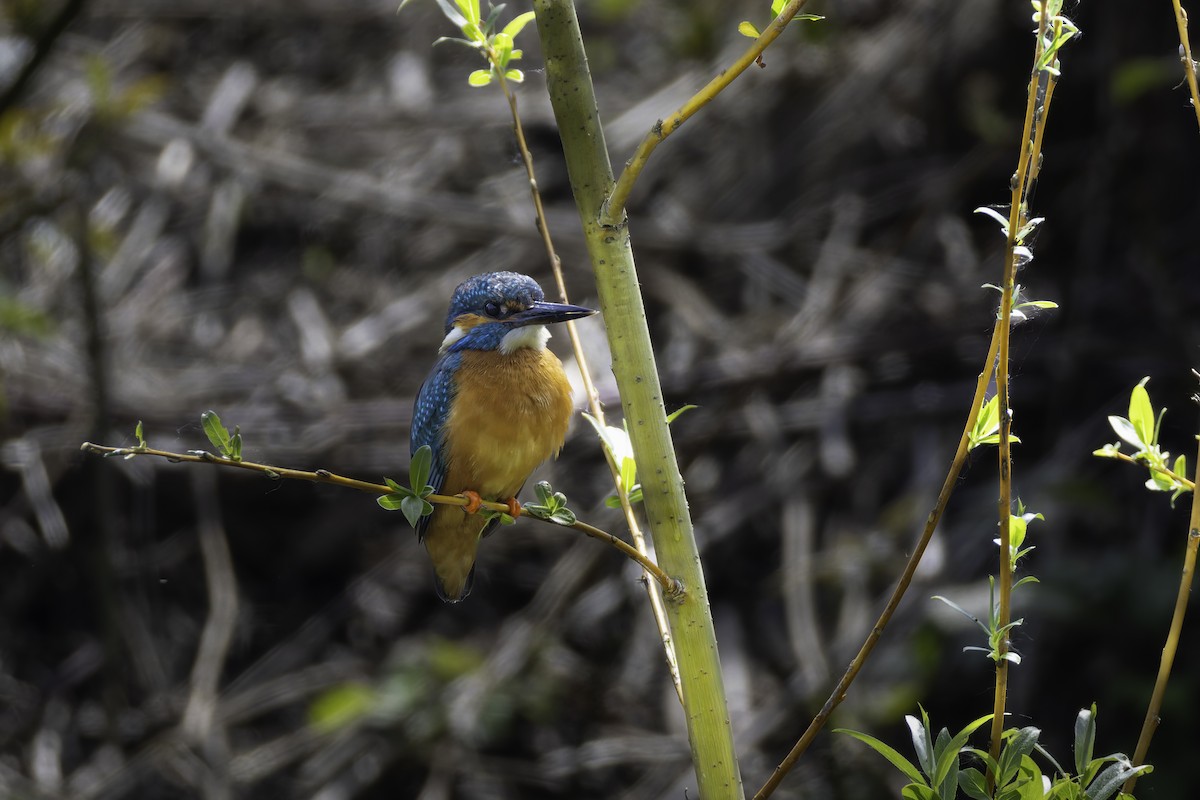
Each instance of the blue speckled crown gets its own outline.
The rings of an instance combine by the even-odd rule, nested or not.
[[[508,271],[481,274],[473,277],[460,284],[453,293],[446,320],[444,333],[449,333],[456,319],[463,314],[473,312],[478,313],[489,300],[499,303],[516,300],[527,307],[544,299],[544,293],[538,284],[530,276]]]

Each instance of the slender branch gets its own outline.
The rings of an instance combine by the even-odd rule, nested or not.
[[[1159,670],[1132,761],[1135,767],[1143,764],[1151,740],[1158,726],[1163,699],[1179,642],[1196,568],[1197,552],[1200,547],[1200,496],[1193,492],[1192,503],[1184,564],[1175,606],[1167,638],[1162,651]],[[1134,774],[1124,785],[1122,791],[1126,794],[1132,794],[1137,778]],[[1200,481],[1200,444],[1198,444],[1197,463],[1197,476]]]
[[[1198,89],[1196,71],[1196,63],[1193,59],[1187,30],[1188,24],[1187,12],[1182,8],[1180,0],[1172,0],[1179,37],[1183,51],[1183,57],[1185,69],[1185,76],[1191,96],[1193,109],[1196,115],[1198,124],[1200,124],[1200,89]]]
[[[1158,466],[1140,461],[1133,457],[1121,452],[1106,453],[1104,457],[1111,458],[1147,468],[1151,472],[1160,474],[1171,479],[1191,491],[1195,490],[1195,482],[1184,476],[1179,475],[1168,468]]]
[[[998,321],[993,333],[984,370],[980,373],[968,416],[957,449],[934,506],[928,517],[924,528],[887,603],[858,652],[818,713],[792,749],[754,796],[752,800],[766,800],[811,744],[834,710],[844,699],[849,688],[865,664],[910,585],[925,550],[955,489],[969,450],[970,434],[974,429],[992,374],[1000,337],[1000,326]]]
[[[1016,173],[1012,185],[1003,271],[1002,296],[998,321],[1000,344],[996,370],[996,381],[1000,422],[998,456],[999,462],[999,564],[997,629],[1006,630],[1011,620],[1011,598],[1013,583],[1013,568],[1010,537],[1010,520],[1012,508],[1011,443],[1012,414],[1009,381],[1009,348],[1016,269],[1016,247],[1021,244],[1019,237],[1028,217],[1027,198],[1034,177],[1040,166],[1040,148],[1054,76],[1047,73],[1047,91],[1039,110],[1038,96],[1042,72],[1039,68],[1044,47],[1048,15],[1044,10],[1040,15],[1027,96],[1027,104]],[[1010,648],[1009,638],[1005,634],[997,644],[994,699],[989,752],[995,764],[999,760],[1005,717],[1009,661],[1006,656]],[[995,774],[988,773],[989,788],[994,786]]]
[[[562,303],[570,303],[565,283],[560,259],[554,247],[538,186],[531,152],[527,144],[519,114],[516,94],[511,90],[493,49],[489,47],[486,55],[494,66],[500,88],[508,102],[513,122],[514,132],[528,179],[538,226]],[[681,704],[683,699],[677,659],[659,583],[651,580],[651,574],[643,570],[643,581],[663,647],[669,673]],[[587,362],[575,322],[569,319],[566,327],[587,398],[590,412],[601,426],[606,425],[605,414]],[[621,471],[608,447],[602,447],[636,550],[649,560],[649,554],[645,538],[621,480]]]
[[[94,454],[129,458],[141,455],[159,457],[172,462],[203,463],[258,472],[274,480],[289,479],[336,485],[376,495],[392,494],[393,490],[387,485],[363,481],[338,475],[326,470],[306,471],[240,460],[236,461],[206,451],[172,452],[146,447],[113,447],[84,442],[80,450]],[[549,520],[539,520],[555,527],[568,527],[609,544],[637,563],[661,585],[665,594],[673,597],[683,593],[682,583],[669,575],[647,557],[619,538],[600,529],[579,521],[569,527]],[[464,507],[472,501],[461,495],[451,496],[431,494],[424,497],[431,503]],[[510,513],[510,507],[503,503],[483,501],[479,509]],[[520,516],[540,519],[521,509]]]
[[[743,54],[729,67],[722,71],[671,115],[656,122],[639,145],[634,155],[621,173],[601,209],[599,219],[601,225],[610,227],[619,225],[624,217],[624,208],[633,186],[643,170],[650,156],[658,145],[713,99],[747,69],[758,61],[764,51],[783,31],[808,0],[790,0],[780,13]]]

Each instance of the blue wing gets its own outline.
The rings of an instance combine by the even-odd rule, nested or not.
[[[461,361],[461,354],[449,353],[439,359],[419,391],[415,402],[410,431],[410,455],[422,446],[429,445],[433,455],[429,482],[437,494],[441,492],[445,478],[447,466],[445,458],[444,427],[455,391],[453,377]],[[421,517],[417,527],[418,536],[422,537],[431,517]]]

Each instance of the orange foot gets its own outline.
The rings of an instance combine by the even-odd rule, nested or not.
[[[508,506],[508,514],[515,519],[520,516],[522,512],[522,508],[516,497],[511,497],[504,501]]]
[[[482,505],[483,500],[479,494],[472,490],[465,490],[459,494],[469,501],[463,508],[464,512],[468,514],[473,514],[479,511]]]

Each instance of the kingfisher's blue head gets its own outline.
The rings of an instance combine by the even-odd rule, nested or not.
[[[466,350],[498,350],[507,354],[524,347],[542,349],[550,335],[545,325],[594,315],[595,310],[575,305],[545,302],[542,289],[531,277],[513,272],[493,272],[472,277],[458,286],[452,297],[445,327],[445,336],[440,349],[441,354]]]

